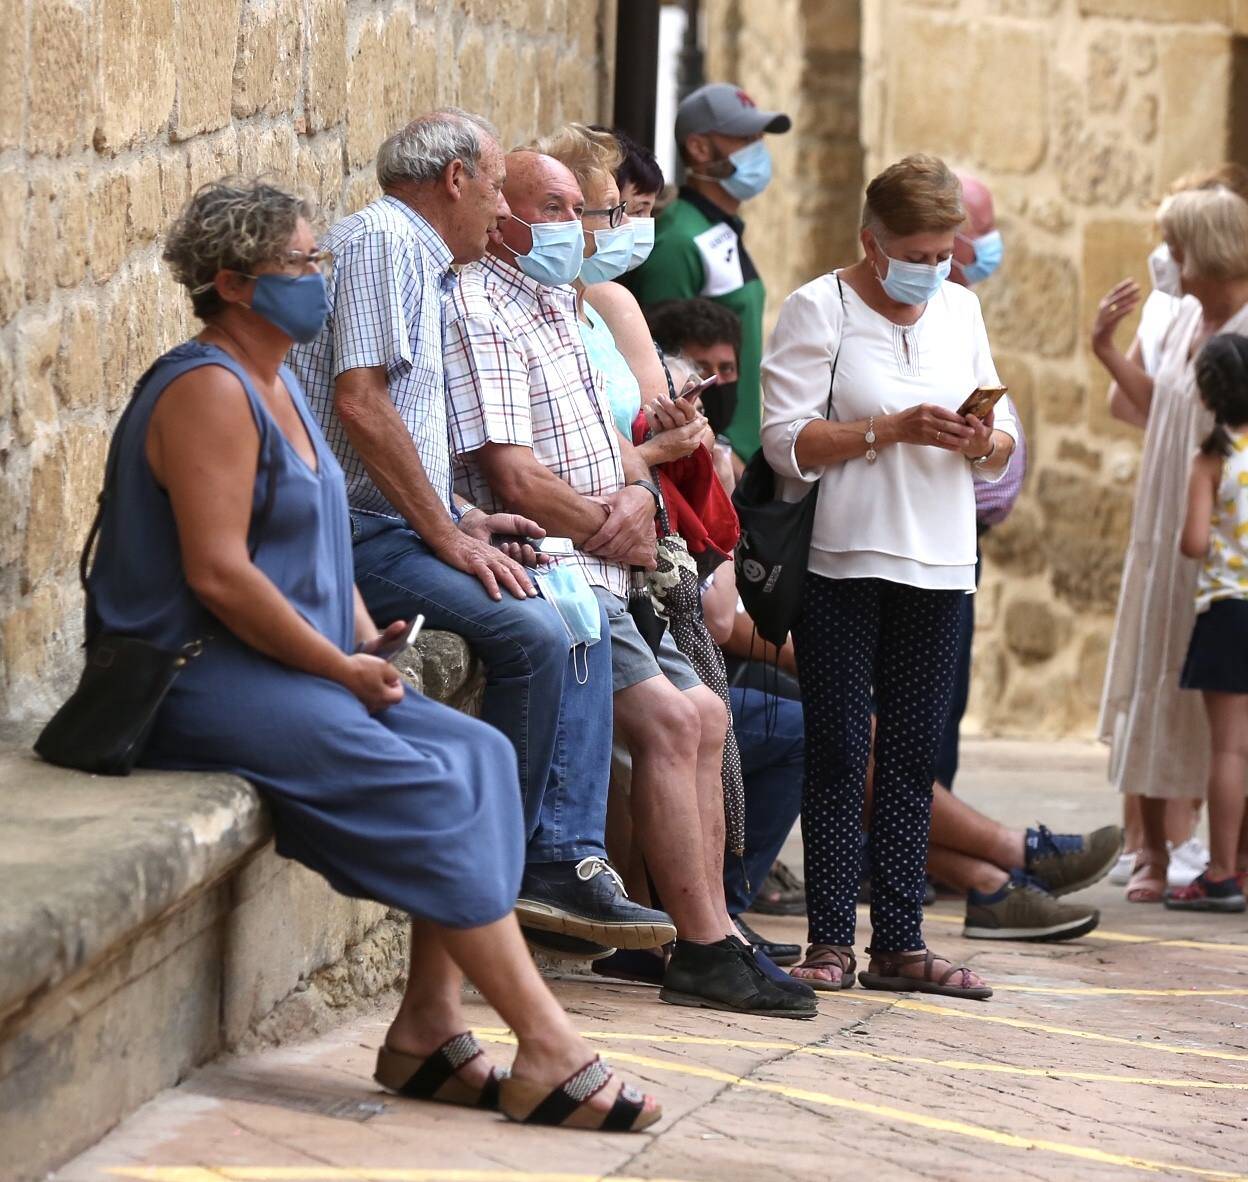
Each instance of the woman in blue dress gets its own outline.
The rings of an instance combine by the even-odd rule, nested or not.
[[[255,783],[272,809],[278,851],[319,872],[342,894],[375,899],[411,914],[411,966],[405,996],[380,1051],[376,1079],[405,1096],[500,1109],[515,1120],[636,1131],[660,1118],[655,1101],[617,1082],[580,1037],[532,965],[513,914],[525,852],[514,750],[495,729],[405,689],[395,668],[373,652],[406,628],[400,621],[380,636],[353,585],[350,530],[342,474],[283,359],[293,341],[314,337],[325,318],[324,257],[317,251],[304,202],[261,181],[225,181],[200,188],[170,232],[165,256],[204,324],[201,334],[161,357],[142,380],[113,440],[117,475],[106,509],[91,580],[92,627],[135,636],[170,650],[202,638],[204,651],[184,668],[161,710],[142,762],[157,767],[232,771]],[[492,1068],[467,1027],[460,1000],[464,973],[517,1034],[518,1048],[510,1073]]]

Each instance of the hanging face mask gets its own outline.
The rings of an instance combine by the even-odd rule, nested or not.
[[[547,600],[559,615],[567,633],[576,671],[578,684],[585,684],[588,679],[588,661],[585,653],[586,671],[583,678],[577,665],[577,656],[582,648],[586,649],[601,640],[601,618],[597,599],[580,568],[570,563],[562,563],[557,565],[541,568],[534,572],[534,581],[540,594]]]
[[[1181,282],[1181,268],[1172,256],[1167,244],[1163,241],[1148,256],[1148,266],[1153,287],[1159,293],[1179,299],[1183,294]]]
[[[718,437],[725,434],[735,413],[737,402],[737,381],[725,382],[721,381],[702,394],[701,399],[703,412],[713,433]]]
[[[587,286],[616,279],[628,269],[633,252],[634,232],[634,223],[630,221],[614,229],[594,230],[593,234],[595,243],[595,254],[583,260],[579,277]]]
[[[898,303],[916,305],[927,302],[940,288],[951,272],[951,259],[946,259],[934,265],[913,263],[886,255],[888,266],[886,274],[880,276],[877,268],[877,275],[887,296]]]
[[[581,271],[584,247],[583,229],[579,218],[566,221],[529,224],[513,214],[512,219],[532,230],[532,246],[526,255],[515,254],[518,266],[525,275],[545,286],[562,286],[572,283]]]
[[[1002,236],[997,229],[976,238],[969,238],[959,235],[960,240],[970,243],[975,253],[974,261],[966,264],[956,263],[967,284],[973,285],[990,277],[999,267],[1003,257],[1004,250]]]
[[[762,193],[772,179],[772,160],[766,144],[760,138],[726,157],[735,166],[732,175],[719,179],[718,183],[732,196],[740,201],[746,201]]]
[[[631,271],[642,264],[650,255],[654,245],[655,237],[655,219],[651,217],[638,217],[631,221],[634,231],[634,236],[631,256],[626,269]]]

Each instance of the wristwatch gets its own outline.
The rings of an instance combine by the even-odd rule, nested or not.
[[[995,437],[991,441],[991,446],[989,451],[983,455],[975,458],[970,461],[971,465],[975,467],[982,467],[994,456],[997,446],[995,442]]]
[[[627,482],[626,487],[641,487],[651,494],[655,500],[656,508],[661,504],[661,491],[657,484],[650,480],[646,479],[636,479]]]
[[[867,445],[867,449],[865,453],[865,458],[868,463],[872,464],[876,461],[878,454],[874,446],[877,441],[877,437],[874,431],[874,416],[869,416],[868,428],[865,434],[865,441]]]

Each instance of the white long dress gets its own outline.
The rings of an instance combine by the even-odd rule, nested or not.
[[[1179,553],[1191,459],[1213,420],[1199,400],[1189,351],[1200,324],[1202,308],[1195,300],[1183,300],[1161,346],[1146,429],[1131,534],[1127,550],[1100,711],[1099,738],[1110,745],[1110,781],[1121,792],[1161,798],[1204,798],[1209,755],[1207,726],[1200,694],[1179,689],[1179,680],[1194,622],[1198,563]],[[1248,332],[1247,306],[1225,323],[1222,332]]]

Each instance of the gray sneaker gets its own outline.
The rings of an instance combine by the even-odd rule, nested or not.
[[[1060,902],[1037,882],[1016,872],[998,893],[987,895],[974,891],[968,893],[963,934],[965,938],[1048,942],[1074,939],[1091,932],[1099,922],[1099,911],[1094,908]]]

